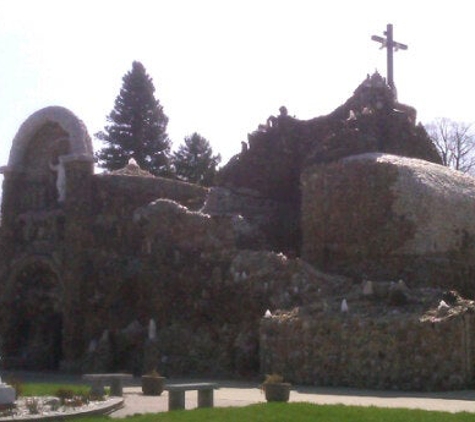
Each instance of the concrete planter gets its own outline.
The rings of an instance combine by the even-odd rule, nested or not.
[[[142,381],[142,391],[144,395],[156,396],[160,396],[163,392],[166,378],[165,377],[150,375],[143,375],[141,379]]]
[[[291,384],[289,383],[264,383],[263,387],[265,394],[266,400],[269,402],[286,402],[289,400]]]

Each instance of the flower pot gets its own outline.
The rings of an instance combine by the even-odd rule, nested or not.
[[[268,383],[263,385],[265,393],[266,400],[270,402],[286,402],[289,400],[291,384],[289,383]]]
[[[144,375],[141,377],[142,383],[142,391],[144,395],[157,396],[161,395],[164,389],[165,381],[165,377],[149,375]]]

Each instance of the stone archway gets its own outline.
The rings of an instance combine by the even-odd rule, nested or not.
[[[62,356],[62,334],[63,330],[62,291],[58,274],[50,264],[46,261],[39,259],[24,263],[13,275],[8,296],[8,325],[3,347],[7,365],[14,368],[34,370],[45,370],[58,369]]]
[[[93,158],[93,151],[91,139],[83,122],[76,117],[72,112],[63,107],[55,106],[51,106],[40,110],[34,113],[22,124],[13,141],[8,163],[8,167],[10,171],[20,171],[24,169],[25,159],[31,140],[36,136],[38,131],[46,125],[57,124],[68,138],[69,147],[67,153],[76,158],[80,157]]]
[[[92,143],[85,126],[72,112],[65,108],[56,106],[52,106],[40,110],[31,115],[20,127],[13,141],[7,166],[3,166],[0,170],[5,176],[3,202],[4,214],[17,214],[32,211],[40,211],[56,209],[59,203],[63,203],[66,196],[67,175],[65,169],[73,163],[86,163],[87,170],[92,176],[94,159]]]

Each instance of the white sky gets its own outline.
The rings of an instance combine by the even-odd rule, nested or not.
[[[185,137],[196,131],[209,140],[215,152],[222,153],[223,163],[240,150],[240,143],[283,104],[296,118],[307,119],[329,113],[349,98],[362,80],[376,69],[386,76],[386,52],[370,39],[371,35],[382,35],[388,23],[393,23],[395,40],[409,45],[409,50],[395,53],[395,78],[400,100],[417,108],[419,120],[426,123],[439,116],[466,122],[475,121],[475,111],[472,102],[475,97],[474,23],[473,2],[460,0],[445,1],[295,0],[39,0],[0,0],[0,165],[6,164],[12,140],[22,122],[31,114],[41,108],[52,105],[66,106],[85,122],[91,136],[103,128],[122,84],[122,78],[135,60],[141,61],[154,81],[156,94],[169,118],[168,133],[176,148]]]

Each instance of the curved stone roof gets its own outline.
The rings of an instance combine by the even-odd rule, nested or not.
[[[8,167],[12,170],[21,168],[28,145],[30,141],[38,130],[48,123],[56,123],[62,127],[69,135],[70,153],[69,159],[93,159],[93,149],[91,139],[88,134],[86,126],[76,115],[66,108],[58,106],[51,106],[39,110],[28,117],[20,127],[13,141],[8,163]]]

